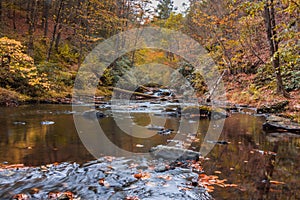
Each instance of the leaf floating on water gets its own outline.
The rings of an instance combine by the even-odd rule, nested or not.
[[[191,188],[178,186],[178,189],[181,190],[187,191],[192,190]]]
[[[32,194],[36,194],[39,193],[40,190],[37,188],[33,188],[29,190],[31,191],[28,193]]]
[[[128,196],[128,198],[127,196],[125,200],[141,200],[137,197],[135,196],[131,197],[133,196]]]
[[[63,199],[66,200],[75,200],[74,198],[74,194],[72,192],[68,191],[64,192],[51,192],[48,194],[48,198],[51,200]]]
[[[200,174],[198,178],[199,185],[201,185],[206,188],[208,192],[213,192],[214,190],[213,184],[223,188],[228,187],[236,187],[239,185],[233,184],[226,184],[227,179],[220,180],[218,176],[211,175],[209,176],[205,174]]]
[[[276,181],[270,181],[270,184],[279,185],[286,184],[284,182]]]
[[[225,187],[238,187],[238,185],[236,184],[225,184]]]
[[[141,179],[143,180],[148,179],[151,177],[150,173],[146,173],[148,172],[144,173]]]
[[[134,174],[134,178],[139,179],[146,180],[144,179],[149,179],[151,177],[150,173],[146,172],[144,173],[142,173]]]
[[[207,191],[209,192],[213,192],[214,190],[214,186],[210,185],[206,186]]]
[[[17,194],[13,196],[13,200],[29,200],[30,199],[28,195],[24,194]]]
[[[157,177],[168,181],[171,180],[172,180],[172,176],[168,175],[161,175],[163,176],[159,176]]]
[[[10,165],[0,165],[0,169],[14,169],[25,168],[24,164],[14,164]]]
[[[141,179],[142,175],[142,173],[137,173],[139,174],[134,174],[134,178],[139,179]]]
[[[276,156],[277,154],[277,153],[270,151],[265,151],[257,149],[252,149],[255,151],[263,155],[271,155]]]
[[[102,186],[104,186],[105,179],[104,178],[100,178],[102,179],[99,179],[98,183]]]
[[[99,179],[98,183],[102,186],[104,186],[108,188],[109,186],[110,188],[110,184],[106,181],[105,182],[105,178],[100,178],[102,179]]]

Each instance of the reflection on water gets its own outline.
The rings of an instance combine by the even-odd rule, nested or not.
[[[267,134],[262,131],[262,124],[265,118],[239,114],[234,114],[227,119],[220,140],[230,142],[228,145],[218,145],[206,156],[210,159],[204,163],[204,169],[207,174],[216,174],[222,179],[227,179],[229,183],[234,183],[239,186],[235,188],[215,188],[213,195],[216,199],[257,199],[261,197],[268,199],[300,199],[300,178],[299,174],[300,166],[300,138],[292,136],[278,137],[274,134]],[[93,159],[78,137],[74,124],[70,105],[28,105],[15,108],[0,108],[0,162],[17,163],[23,163],[27,165],[39,165],[48,163],[68,161],[81,163]],[[143,138],[133,137],[123,132],[116,124],[115,118],[107,117],[99,121],[107,137],[120,148],[134,152],[148,152],[150,148],[159,144],[167,144],[174,138],[183,119],[187,127],[181,128],[187,132],[181,134],[188,139],[194,136],[189,135],[198,124],[187,119],[165,118],[145,113],[135,113],[126,118],[121,113],[117,117],[119,122],[123,120],[126,124],[130,118],[132,125],[131,132],[138,136],[143,136]],[[263,192],[260,197],[258,186],[264,176],[269,155],[263,155],[255,150],[274,151],[276,144],[278,148],[275,167],[271,180],[283,182],[287,184],[272,185],[268,197]],[[208,119],[199,121],[198,135],[200,142],[193,142],[193,148],[198,150],[209,123]],[[174,133],[169,135],[160,135],[155,132],[144,127],[152,124],[170,129],[174,129]],[[42,121],[53,121],[55,124],[41,125]],[[143,145],[142,149],[138,144]]]
[[[73,118],[70,112],[72,107],[68,106],[45,105],[31,105],[27,106],[22,106],[18,108],[0,108],[0,158],[0,162],[17,163],[23,163],[27,165],[39,165],[49,163],[65,161],[75,161],[80,162],[92,159],[92,157],[85,149],[76,133],[73,123]],[[42,121],[52,121],[56,123],[50,125],[41,125]],[[15,122],[23,122],[21,123],[13,123]]]
[[[222,179],[227,179],[228,181],[239,185],[239,187],[227,189],[217,188],[213,194],[213,196],[223,199],[300,199],[300,178],[299,174],[300,166],[300,162],[299,158],[300,152],[300,137],[289,137],[275,138],[270,136],[262,131],[263,118],[246,115],[236,114],[227,119],[220,139],[232,142],[228,145],[217,145],[208,156],[211,159],[205,163],[204,168],[209,175],[219,171],[223,173],[217,175]],[[258,189],[263,179],[271,156],[264,153],[258,153],[255,149],[266,151],[275,151],[277,145],[278,149],[275,162],[275,167],[271,179],[275,181],[284,182],[285,184],[279,185],[271,184],[270,192],[267,194]]]

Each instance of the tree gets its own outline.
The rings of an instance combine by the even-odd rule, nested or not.
[[[286,97],[290,97],[289,96],[285,89],[283,84],[280,66],[280,59],[278,49],[279,51],[279,43],[277,35],[276,27],[275,12],[274,4],[274,0],[266,0],[264,8],[264,16],[266,27],[267,38],[269,43],[269,51],[272,62],[273,68],[274,68],[277,82],[277,93],[282,94]]]
[[[48,28],[49,14],[50,8],[52,1],[53,0],[44,0],[43,5],[42,23],[42,27],[44,28],[44,37],[47,37],[48,32]]]
[[[49,48],[47,52],[47,56],[46,60],[49,61],[50,59],[51,54],[52,50],[55,40],[58,28],[60,24],[61,20],[61,16],[63,9],[64,5],[64,1],[62,0],[61,0],[57,2],[57,6],[56,13],[54,16],[55,17],[54,22],[55,20],[54,24],[52,36],[50,43]]]
[[[0,75],[1,79],[0,82],[0,86],[4,88],[15,88],[18,92],[37,95],[36,93],[41,91],[47,87],[47,80],[43,75],[39,76],[36,66],[35,67],[33,58],[28,55],[24,53],[25,47],[18,41],[10,39],[4,37],[0,39]]]
[[[27,3],[29,4],[29,8],[28,13],[29,11],[28,18],[28,25],[29,23],[28,32],[29,37],[28,46],[28,51],[29,55],[33,56],[34,46],[34,33],[36,24],[37,12],[37,4],[38,0],[31,0]]]
[[[3,7],[2,4],[2,0],[0,0],[0,26],[2,22],[2,14],[3,10],[2,12]]]

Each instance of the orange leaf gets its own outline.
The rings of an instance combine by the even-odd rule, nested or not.
[[[100,178],[102,179],[99,179],[98,183],[102,186],[104,186],[105,179],[104,178]]]
[[[272,184],[278,185],[285,184],[284,182],[276,181],[270,181],[271,185]]]
[[[28,195],[24,194],[17,194],[13,196],[13,199],[18,200],[29,200],[30,199]]]

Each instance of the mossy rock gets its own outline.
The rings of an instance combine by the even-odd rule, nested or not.
[[[205,117],[216,119],[222,118],[228,116],[225,110],[220,108],[212,108],[211,106],[201,105],[199,106],[190,106],[183,108],[182,113],[184,115],[195,116],[196,118],[199,114],[200,117],[206,116]]]
[[[284,111],[285,111],[286,106],[289,104],[289,101],[283,101],[270,105],[264,105],[261,107],[257,109],[257,113],[278,113]]]
[[[212,111],[212,107],[208,106],[200,105],[202,106],[189,106],[182,109],[182,113],[196,114],[207,113],[211,113]]]

